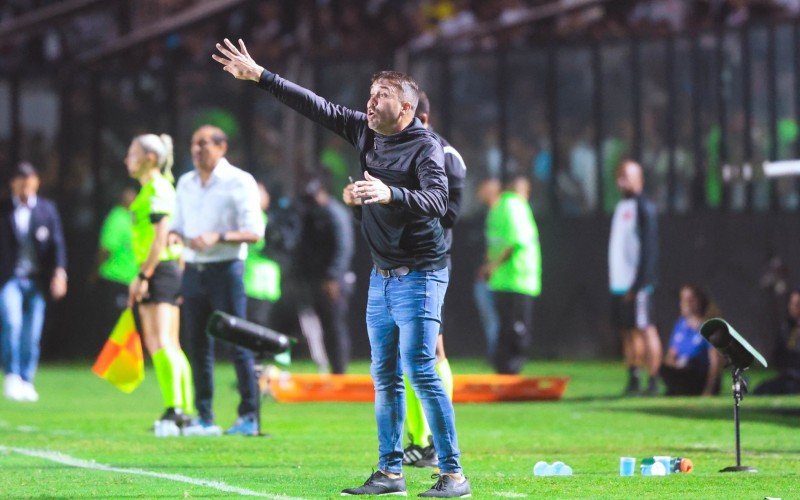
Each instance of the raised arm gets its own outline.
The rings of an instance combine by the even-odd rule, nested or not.
[[[211,58],[223,65],[223,69],[238,79],[256,82],[262,88],[270,92],[280,101],[301,114],[339,135],[355,146],[359,136],[366,126],[366,115],[343,106],[334,104],[310,91],[275,74],[257,64],[249,54],[243,41],[238,39],[238,48],[226,38],[223,45],[219,43],[215,45],[221,55],[213,54]]]

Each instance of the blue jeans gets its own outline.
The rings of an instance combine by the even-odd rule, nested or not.
[[[473,296],[483,328],[487,345],[487,353],[489,360],[493,359],[498,339],[500,327],[500,320],[495,305],[491,290],[488,287],[486,281],[479,279],[474,282],[473,291]]]
[[[35,281],[29,279],[12,277],[0,290],[0,335],[2,339],[2,359],[5,373],[18,375],[27,382],[32,382],[37,368],[40,351],[40,341],[44,319],[46,304],[45,296],[40,290]]]
[[[370,279],[366,320],[371,349],[371,372],[375,389],[375,407],[379,445],[379,470],[400,474],[402,467],[402,433],[405,416],[405,395],[402,375],[404,371],[422,404],[433,435],[434,445],[439,457],[439,466],[442,473],[461,473],[460,453],[458,448],[453,407],[443,388],[440,378],[435,370],[435,348],[441,322],[441,311],[449,279],[447,268],[436,271],[414,271],[405,276],[384,278],[373,270]]]
[[[181,309],[181,326],[190,344],[191,365],[193,370],[195,389],[195,404],[200,417],[210,422],[214,421],[213,404],[214,338],[207,334],[206,329],[207,322],[213,311],[218,310],[242,318],[246,317],[246,298],[243,281],[243,261],[236,260],[197,266],[188,264],[183,275],[182,290],[184,300]],[[239,416],[256,416],[258,401],[257,382],[254,367],[254,354],[249,350],[235,345],[234,350],[234,364],[237,377],[237,386],[241,399],[238,409]]]

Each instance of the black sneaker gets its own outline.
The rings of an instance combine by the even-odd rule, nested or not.
[[[382,496],[386,495],[401,496],[407,496],[406,485],[405,478],[401,476],[395,479],[389,477],[379,470],[373,473],[367,481],[360,487],[346,489],[341,491],[341,496],[362,495],[367,495]]]
[[[624,391],[624,396],[638,396],[642,395],[639,379],[630,378],[629,382]]]
[[[660,395],[659,381],[659,377],[650,377],[647,389],[644,395],[651,397],[656,397]]]
[[[413,465],[416,467],[425,468],[423,467],[433,468],[437,468],[439,463],[438,455],[433,445],[432,444],[420,450],[422,451],[422,457],[416,461]]]
[[[431,489],[418,495],[420,497],[453,498],[467,498],[472,496],[469,481],[465,476],[463,481],[459,483],[452,476],[445,474],[434,474],[431,478],[439,478]]]
[[[404,466],[413,465],[418,461],[424,457],[424,448],[418,445],[412,443],[407,446],[404,450],[403,459],[402,463]]]
[[[187,426],[191,423],[191,417],[183,413],[182,410],[173,408],[167,408],[164,413],[159,420],[162,421],[172,421],[180,428]]]

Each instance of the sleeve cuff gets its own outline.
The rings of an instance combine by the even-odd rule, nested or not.
[[[263,88],[269,88],[272,84],[277,76],[275,73],[273,73],[266,69],[264,69],[261,74],[259,78],[258,85]]]
[[[391,193],[390,203],[395,204],[402,204],[405,199],[405,193],[402,189],[395,187],[390,186],[389,188]]]

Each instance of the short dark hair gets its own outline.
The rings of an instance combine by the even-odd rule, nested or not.
[[[384,70],[373,74],[371,80],[371,84],[381,81],[385,81],[395,88],[399,93],[401,100],[404,100],[412,105],[412,109],[416,110],[419,100],[419,87],[416,81],[409,75],[401,72]]]
[[[425,91],[419,91],[418,96],[418,102],[415,114],[418,117],[423,114],[430,115],[430,101]]]

